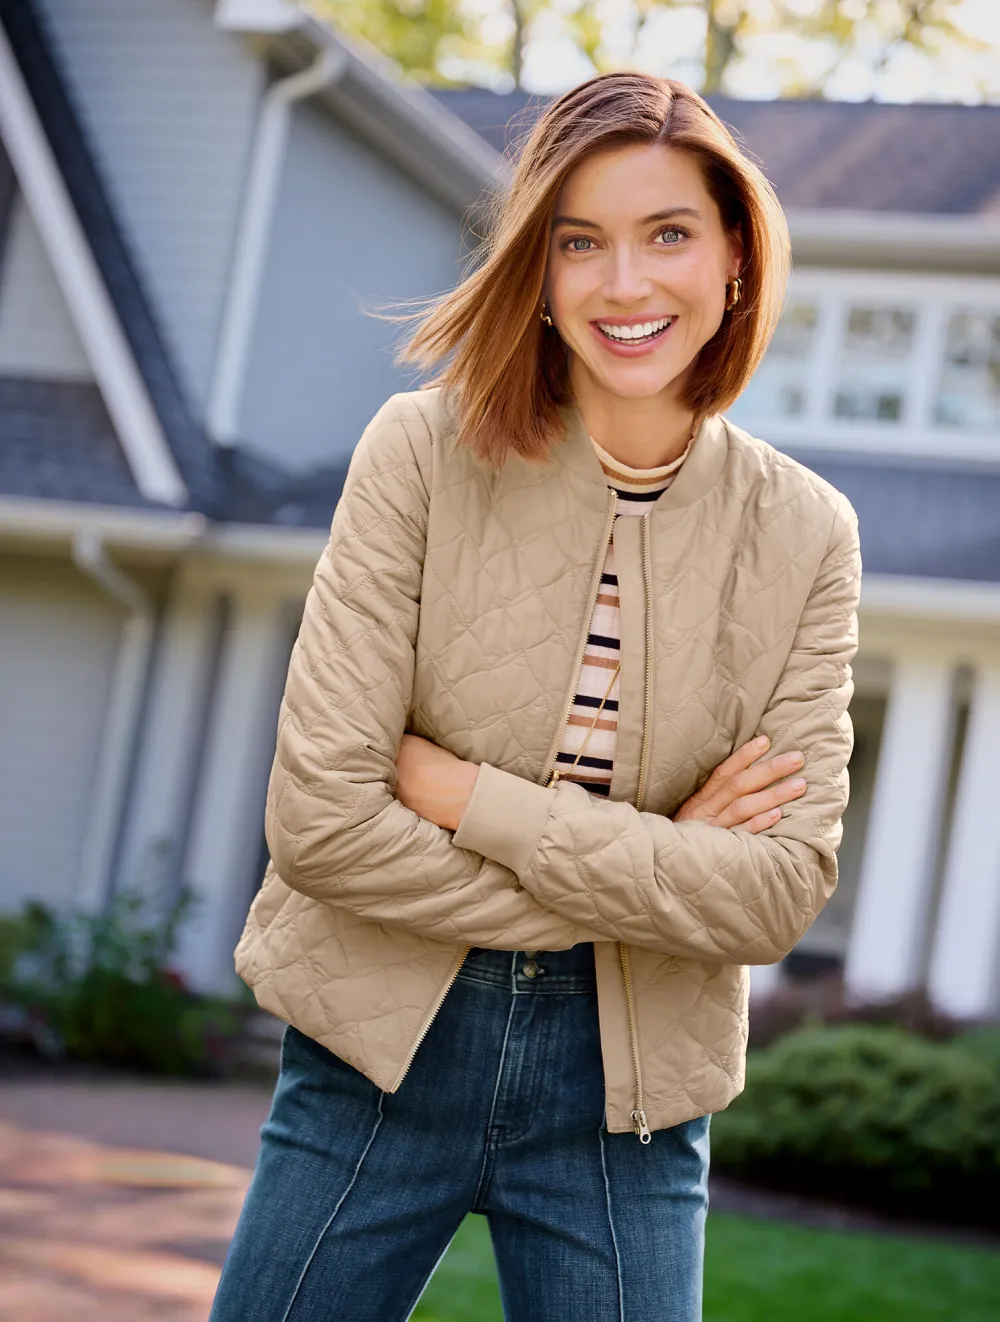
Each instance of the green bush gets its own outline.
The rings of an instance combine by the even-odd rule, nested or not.
[[[933,1043],[894,1028],[871,1025],[807,1028],[782,1038],[769,1049],[750,1052],[746,1090],[730,1107],[713,1118],[713,1161],[720,1170],[777,1187],[836,1197],[942,1219],[1000,1220],[996,1190],[1000,1181],[1000,1070],[988,1054],[986,1041],[996,1044],[990,1032],[967,1035],[971,1042]]]
[[[58,913],[40,902],[29,903],[19,915],[0,922],[0,1001],[13,1011],[21,1034],[45,1054],[168,1074],[200,1073],[213,1069],[239,1022],[228,1002],[192,993],[170,966],[180,928],[192,904],[187,892],[165,899],[162,892],[123,891],[100,914]]]

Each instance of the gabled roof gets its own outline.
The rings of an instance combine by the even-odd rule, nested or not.
[[[115,213],[85,133],[67,93],[65,82],[31,0],[3,7],[3,28],[75,215],[111,306],[176,467],[187,489],[191,506],[209,512],[214,510],[217,499],[214,451],[188,405],[153,309],[153,303],[143,285],[122,227]],[[99,499],[95,494],[66,494],[64,498]],[[59,414],[58,390],[53,391],[53,411]]]
[[[805,100],[743,101],[725,97],[709,97],[712,107],[760,162],[788,210],[840,210],[962,216],[1000,216],[1000,105],[899,104]],[[497,151],[505,151],[532,124],[547,100],[518,92],[500,95],[482,89],[435,90],[438,100],[475,130]]]

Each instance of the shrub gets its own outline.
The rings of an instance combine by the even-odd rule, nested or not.
[[[808,1028],[788,1035],[768,1049],[750,1052],[746,1092],[713,1120],[713,1159],[719,1168],[739,1176],[798,1191],[833,1196],[940,1219],[1000,1221],[995,1192],[1000,1176],[1000,1071],[984,1056],[955,1042],[933,1043],[891,1027],[871,1025]]]
[[[169,967],[180,927],[189,912],[192,900],[187,892],[168,898],[161,892],[121,891],[101,914],[59,913],[37,902],[27,904],[21,914],[0,924],[0,1001],[19,1012],[20,1033],[45,1054],[169,1074],[198,1073],[212,1069],[225,1042],[238,1029],[237,1017],[226,1001],[194,994]]]

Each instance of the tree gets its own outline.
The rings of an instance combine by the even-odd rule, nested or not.
[[[447,70],[483,71],[492,83],[505,74],[519,87],[535,21],[547,10],[558,10],[566,32],[598,71],[638,65],[645,37],[655,22],[672,12],[701,15],[705,22],[700,78],[692,78],[707,94],[723,90],[742,61],[750,60],[763,38],[792,38],[810,52],[815,69],[808,73],[799,61],[788,59],[782,71],[780,90],[786,95],[821,96],[830,77],[848,60],[863,62],[877,78],[899,51],[906,48],[934,55],[950,43],[983,49],[961,30],[953,18],[961,0],[631,0],[627,42],[621,42],[622,17],[611,17],[601,0],[554,5],[551,0],[492,0],[443,0],[311,0],[315,8],[385,51],[422,82],[448,83]]]

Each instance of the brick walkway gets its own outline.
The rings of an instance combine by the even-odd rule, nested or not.
[[[267,1102],[266,1090],[37,1083],[0,1088],[0,1318],[29,1322],[205,1322],[221,1265],[244,1195]],[[208,1160],[205,1152],[223,1153],[230,1161]],[[56,1123],[75,1134],[35,1126]]]

